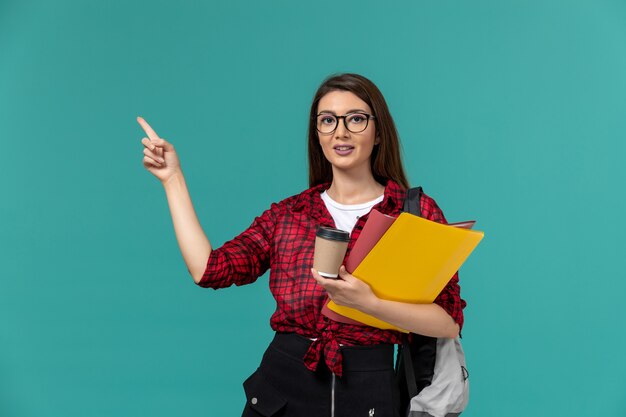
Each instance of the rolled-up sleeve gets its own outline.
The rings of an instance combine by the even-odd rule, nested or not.
[[[464,322],[464,317],[463,310],[467,304],[460,296],[460,290],[458,273],[457,271],[446,286],[433,302],[443,308],[459,326],[461,330]]]
[[[233,239],[225,243],[219,248],[212,250],[210,255],[202,278],[197,284],[202,287],[219,288],[229,287],[234,284],[239,286],[251,283],[266,272],[270,265],[270,255],[277,214],[279,208],[277,204],[273,204],[271,208],[255,219],[249,228]]]
[[[442,307],[462,329],[464,321],[464,317],[463,310],[467,303],[461,298],[458,272],[456,272],[442,291],[434,301],[434,303]],[[442,211],[433,199],[423,194],[421,202],[421,206],[422,216],[429,220],[444,224],[448,224],[444,216]]]

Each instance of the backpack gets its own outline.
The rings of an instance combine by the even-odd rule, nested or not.
[[[459,337],[453,339],[449,338],[436,338],[415,334],[405,335],[403,343],[399,348],[396,363],[396,376],[400,387],[401,401],[404,415],[408,417],[454,417],[460,415],[467,405],[469,397],[469,383],[464,354]],[[421,217],[421,199],[423,192],[422,187],[408,189],[403,211],[416,215]]]

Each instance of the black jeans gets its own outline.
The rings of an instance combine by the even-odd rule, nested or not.
[[[399,395],[394,373],[394,345],[389,344],[342,347],[343,361],[343,377],[336,377],[321,360],[316,371],[312,372],[304,366],[303,357],[312,341],[295,334],[277,333],[264,355],[260,366],[244,383],[247,401],[242,417],[274,416],[279,417],[399,417]]]

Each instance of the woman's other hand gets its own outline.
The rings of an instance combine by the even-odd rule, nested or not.
[[[400,328],[418,334],[434,337],[446,337],[453,338],[459,335],[459,326],[443,308],[434,303],[418,304],[391,301],[378,298],[373,292],[368,284],[351,275],[342,266],[339,272],[340,279],[328,279],[321,276],[315,269],[311,269],[313,276],[320,285],[325,288],[329,296],[336,304],[353,308]]]
[[[378,297],[374,294],[369,285],[348,273],[344,266],[341,266],[339,273],[339,279],[331,279],[322,277],[313,267],[311,271],[314,278],[327,292],[330,299],[338,305],[350,307],[362,311],[369,311],[376,302],[379,301]]]
[[[137,117],[137,120],[145,132],[147,136],[140,141],[144,147],[144,152],[143,164],[145,168],[163,183],[167,182],[174,175],[181,171],[180,162],[173,145],[158,136],[149,124],[141,117]]]

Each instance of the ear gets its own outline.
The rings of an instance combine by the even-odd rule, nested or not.
[[[380,143],[380,137],[378,134],[375,138],[374,146],[375,145],[379,145]]]

